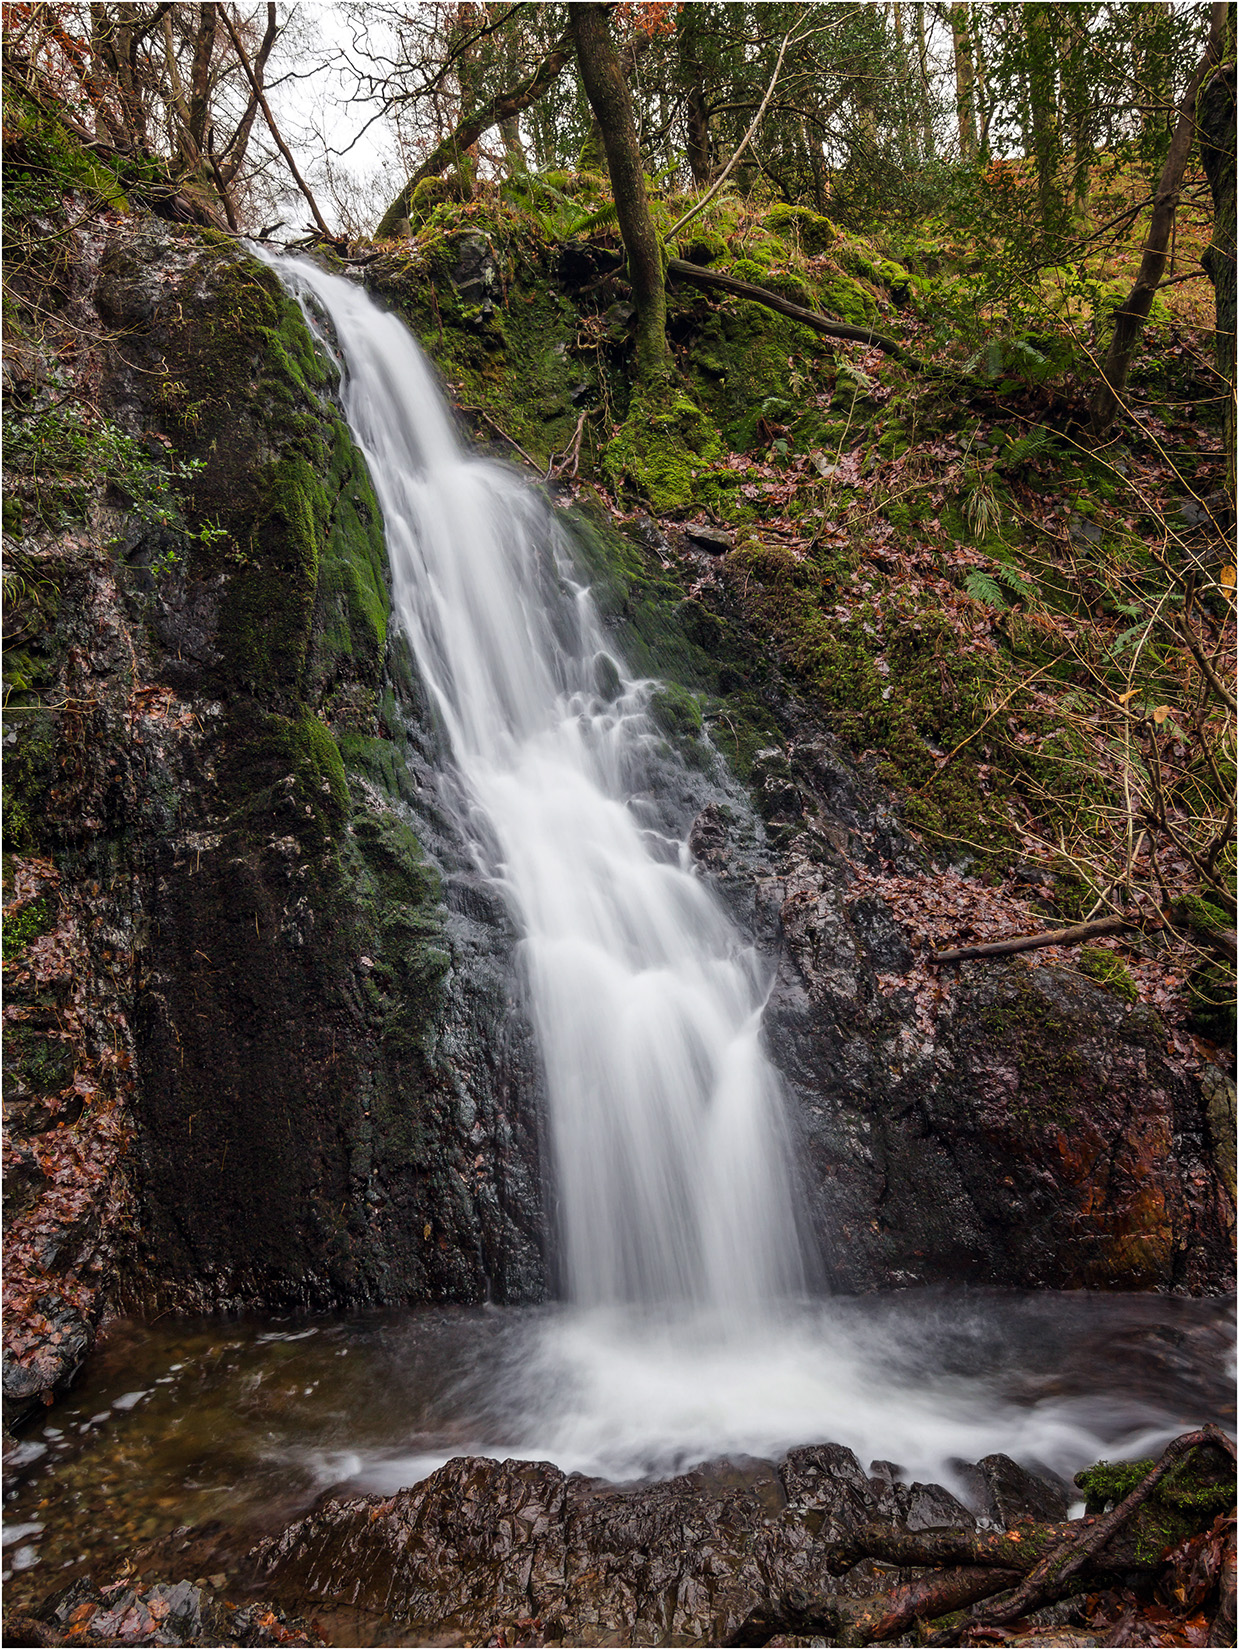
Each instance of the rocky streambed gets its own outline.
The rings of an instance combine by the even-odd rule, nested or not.
[[[1065,1523],[1070,1490],[1050,1475],[1029,1473],[1001,1453],[956,1468],[968,1504],[940,1485],[902,1482],[893,1463],[875,1462],[867,1473],[852,1452],[833,1443],[790,1450],[780,1462],[716,1462],[659,1484],[617,1486],[539,1462],[456,1457],[418,1485],[387,1497],[325,1497],[311,1513],[242,1554],[235,1529],[185,1527],[131,1555],[117,1578],[102,1585],[83,1577],[7,1621],[6,1643],[461,1645],[708,1645],[924,1643],[926,1619],[948,1618],[935,1642],[1052,1645],[1227,1643],[1234,1621],[1233,1449],[1222,1433],[1210,1428],[1172,1446],[1156,1469],[1136,1471],[1133,1490],[1100,1468],[1081,1476],[1094,1514]],[[987,1619],[1013,1622],[1011,1631],[981,1624],[978,1638],[960,1608],[1000,1594]],[[1140,1615],[1175,1635],[1114,1639],[1109,1630]],[[1046,1574],[1057,1557],[1063,1576]]]
[[[747,1386],[700,1325],[679,1350],[697,1371],[691,1383],[665,1351],[666,1386],[679,1379],[679,1408],[662,1411],[650,1372],[639,1386],[616,1337],[595,1336],[590,1364],[583,1327],[560,1312],[450,1309],[339,1318],[113,1322],[80,1384],[6,1463],[6,1642],[298,1643],[375,1644],[716,1644],[741,1631],[753,1611],[806,1609],[805,1599],[864,1599],[933,1576],[944,1529],[970,1543],[1029,1518],[1055,1528],[1085,1500],[1074,1473],[1100,1455],[1156,1456],[1173,1435],[1210,1420],[1233,1426],[1227,1307],[1219,1301],[930,1291],[837,1304],[819,1319],[816,1359],[806,1358],[806,1327],[782,1326],[800,1381],[793,1391],[787,1363],[746,1350]],[[1177,1525],[1091,1594],[1136,1580],[1147,1594]],[[1178,1539],[1208,1532],[1220,1512],[1214,1490],[1191,1504]],[[895,1563],[891,1541],[929,1541]]]

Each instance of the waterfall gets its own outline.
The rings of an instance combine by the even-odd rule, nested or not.
[[[285,280],[325,312],[339,353],[344,411],[368,463],[385,522],[395,611],[444,730],[463,797],[462,822],[520,929],[532,1016],[545,1072],[562,1268],[568,1297],[576,1306],[706,1309],[723,1323],[748,1324],[805,1285],[780,1084],[760,1045],[764,982],[760,960],[691,866],[685,845],[656,830],[641,798],[658,736],[645,711],[652,683],[630,679],[610,650],[547,502],[508,469],[463,452],[432,374],[407,328],[354,284],[300,259],[279,261]]]

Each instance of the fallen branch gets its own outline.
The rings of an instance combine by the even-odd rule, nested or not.
[[[459,411],[481,418],[536,471],[541,471],[541,465],[512,437],[502,428],[494,418],[483,409],[462,404],[457,404]]]
[[[1051,1550],[1012,1596],[975,1613],[952,1631],[960,1633],[972,1626],[996,1626],[1015,1620],[1045,1603],[1065,1596],[1075,1578],[1124,1526],[1174,1468],[1188,1455],[1201,1447],[1215,1447],[1236,1461],[1236,1445],[1218,1426],[1210,1425],[1180,1436],[1168,1446],[1156,1465],[1112,1512],[1082,1524],[1079,1535]]]
[[[924,371],[924,364],[895,339],[870,329],[847,325],[797,305],[769,290],[729,275],[673,257],[666,262],[668,275],[708,290],[714,289],[758,303],[812,328],[823,336],[866,344],[882,350],[913,370]]]
[[[894,1524],[871,1523],[861,1527],[829,1552],[825,1567],[831,1575],[841,1576],[863,1558],[872,1558],[904,1568],[936,1566],[987,1567],[1026,1574],[1035,1568],[1049,1552],[1071,1538],[1080,1526],[1073,1522],[1024,1522],[1011,1530],[981,1531],[964,1528],[939,1528],[915,1532]]]
[[[963,1568],[920,1577],[886,1592],[855,1598],[842,1595],[809,1596],[793,1593],[776,1604],[756,1607],[725,1642],[729,1646],[765,1646],[775,1635],[825,1636],[832,1645],[864,1646],[905,1633],[918,1620],[932,1620],[1009,1588],[1019,1579],[1019,1572],[985,1566]]]
[[[1096,937],[1139,928],[1144,924],[1131,918],[1112,916],[1062,929],[928,954],[928,961],[937,964],[960,962],[980,957],[1005,956],[1053,945],[1075,945]]]

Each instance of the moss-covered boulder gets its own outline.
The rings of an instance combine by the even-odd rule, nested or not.
[[[646,390],[634,395],[626,421],[616,437],[608,445],[603,457],[603,471],[617,490],[630,489],[659,513],[670,513],[688,506],[694,498],[696,477],[722,452],[718,433],[700,407],[683,393],[662,393]]]

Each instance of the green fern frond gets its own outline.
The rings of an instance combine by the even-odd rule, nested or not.
[[[609,201],[595,212],[579,220],[567,229],[566,236],[571,237],[592,232],[597,229],[608,226],[616,221],[617,211],[614,201]]]
[[[972,569],[965,578],[965,589],[968,595],[975,600],[1003,609],[1009,605],[999,583],[988,573],[979,569]]]
[[[1029,580],[1020,568],[1008,563],[998,562],[996,566],[997,577],[1022,600],[1032,606],[1040,606],[1040,594],[1036,585]]]

